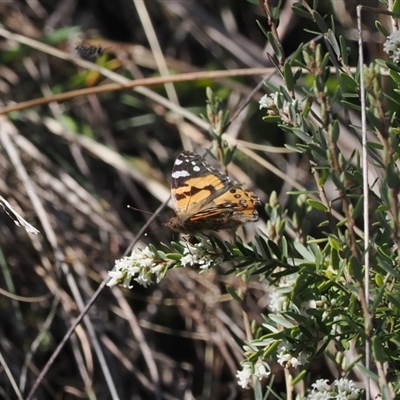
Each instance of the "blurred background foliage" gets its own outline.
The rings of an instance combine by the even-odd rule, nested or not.
[[[1,299],[0,304],[0,345],[2,361],[25,394],[76,316],[143,225],[169,195],[170,173],[175,157],[184,147],[201,153],[211,145],[207,124],[198,116],[205,113],[207,86],[220,96],[231,116],[241,109],[225,134],[230,145],[238,148],[228,172],[254,190],[265,203],[273,190],[277,191],[280,206],[293,212],[304,207],[286,193],[293,188],[293,181],[306,188],[316,189],[306,157],[283,147],[294,139],[272,124],[263,123],[258,101],[266,90],[260,82],[267,77],[273,81],[272,50],[256,21],[268,31],[268,21],[258,2],[236,1],[90,1],[0,1],[0,105],[10,111],[0,117],[0,194],[41,233],[37,236],[29,235],[2,212],[0,230]],[[241,279],[223,275],[224,267],[200,275],[190,269],[171,271],[160,285],[126,291],[105,289],[50,370],[36,396],[40,399],[109,399],[111,379],[121,399],[166,398],[227,399],[251,398],[237,386],[235,375],[242,356],[239,344],[245,339],[242,307],[226,293],[225,285],[245,290],[248,319],[260,319],[260,313],[268,308],[268,291],[263,285],[254,283],[248,288]],[[286,56],[315,36],[304,30],[313,27],[311,20],[301,19],[291,11],[292,1],[284,1],[281,9],[279,34]],[[357,62],[354,1],[321,1],[319,13],[332,15],[350,47],[350,65]],[[204,72],[203,79],[95,94],[89,90],[114,82],[192,72]],[[174,239],[178,236],[161,225],[173,215],[166,207],[148,229],[149,235],[140,238],[140,245]],[[13,111],[16,104],[85,88],[88,94]],[[206,72],[238,68],[266,68],[265,74],[210,79]],[[0,398],[16,398],[5,367],[0,373]],[[360,145],[352,132],[341,132],[341,145],[349,154]],[[365,49],[370,60],[382,55],[372,32]],[[250,241],[256,228],[264,230],[266,215],[261,209],[261,220],[241,233]],[[317,359],[310,369],[328,378],[332,374],[324,360]],[[86,57],[73,49],[79,44],[103,50],[95,57]],[[278,364],[274,370],[276,390],[284,390],[284,371]],[[308,231],[317,229],[317,213],[307,216]],[[101,364],[107,363],[111,376],[107,379]],[[366,28],[372,27],[373,17],[366,15]],[[378,1],[365,1],[369,6],[378,6]],[[128,205],[143,211],[128,210]]]

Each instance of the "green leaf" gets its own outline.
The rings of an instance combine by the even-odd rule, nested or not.
[[[342,246],[338,238],[332,235],[329,235],[328,238],[329,243],[333,249],[338,250],[336,251],[340,251],[342,250]]]
[[[235,289],[227,285],[226,288],[227,291],[232,298],[240,303],[244,300],[237,294],[237,293]]]
[[[272,258],[271,255],[270,249],[265,241],[262,237],[258,236],[257,235],[255,239],[262,253],[262,257],[266,260],[270,260]]]
[[[358,84],[352,77],[345,73],[340,73],[339,76],[344,84],[345,86],[346,84],[347,88],[345,88],[355,92],[356,91],[358,90]]]
[[[400,0],[395,0],[393,4],[392,10],[390,10],[394,13],[400,13]]]
[[[384,276],[380,274],[376,274],[374,279],[376,284],[377,284],[378,287],[382,288],[384,285]]]
[[[272,123],[275,124],[281,122],[281,117],[279,116],[269,115],[262,117],[262,120],[268,123]]]
[[[339,270],[339,263],[340,261],[338,251],[332,247],[331,252],[331,260],[332,268],[337,271]]]
[[[303,9],[303,8],[299,6],[301,4],[299,3],[294,3],[292,7],[292,11],[296,14],[303,18],[308,19],[312,19],[312,17],[309,12]]]
[[[386,171],[386,177],[389,188],[394,189],[399,187],[400,183],[399,172],[395,166],[393,164],[389,163],[387,166]]]
[[[307,200],[307,204],[316,209],[320,211],[327,212],[328,210],[328,208],[323,204],[315,200],[309,199]]]
[[[288,245],[287,240],[285,236],[283,236],[281,240],[281,246],[282,254],[285,259],[287,259],[289,255],[288,254]]]
[[[399,66],[396,64],[390,61],[386,61],[385,63],[387,68],[388,68],[394,71],[399,72],[400,72],[400,66]]]
[[[340,129],[339,124],[337,120],[334,120],[332,124],[329,127],[329,134],[333,143],[337,143],[338,139],[339,139]]]
[[[269,314],[268,316],[271,320],[284,327],[285,328],[291,329],[295,327],[295,325],[290,322],[283,317],[282,315],[276,314]]]
[[[384,279],[382,279],[382,285],[373,299],[373,302],[370,308],[370,312],[373,314],[375,314],[377,310],[381,305],[381,300],[382,302],[383,295],[386,289],[386,287],[384,284]],[[376,275],[380,276],[379,274]]]
[[[334,33],[331,29],[328,29],[328,35],[329,41],[334,51],[337,56],[340,56],[340,52],[339,43],[338,43]]]
[[[176,261],[180,261],[182,257],[182,255],[181,254],[173,253],[167,253],[165,254],[166,258]]]
[[[291,130],[293,131],[292,132],[298,137],[306,143],[308,143],[312,142],[312,140],[308,134],[302,130],[300,129],[295,128]]]
[[[276,56],[278,59],[282,59],[283,57],[282,49],[280,45],[280,43],[278,43],[274,35],[270,32],[269,33],[268,31],[267,36],[269,43],[272,47]]]
[[[314,358],[317,358],[323,354],[324,354],[325,351],[329,343],[329,341],[326,342],[320,347],[316,353],[315,352]]]
[[[307,373],[307,370],[302,370],[296,377],[292,379],[291,384],[292,385],[294,386],[295,385],[304,379]]]
[[[306,328],[303,324],[298,325],[299,329],[302,333],[304,335],[310,340],[312,340],[314,338],[310,331],[307,329]]]
[[[282,256],[281,251],[277,244],[274,241],[270,240],[268,241],[268,245],[270,249],[276,257],[277,259],[281,259]]]
[[[398,270],[394,268],[388,263],[381,260],[380,264],[379,266],[384,270],[397,279],[400,279],[400,274]]]
[[[312,262],[315,262],[315,257],[304,245],[297,241],[295,241],[294,244],[295,249],[298,251],[301,256],[303,256],[304,260]]]
[[[363,354],[362,356],[361,354],[357,356],[350,364],[346,365],[345,370],[346,371],[351,371],[356,364],[361,360],[363,359]]]
[[[304,67],[304,66],[301,60],[301,55],[304,47],[304,43],[300,43],[298,47],[295,51],[295,52],[291,54],[289,61],[292,66],[300,64],[300,66]],[[301,73],[302,73],[301,69],[300,72]]]
[[[397,297],[390,294],[388,294],[388,298],[399,310],[400,308],[400,301]]]
[[[358,105],[343,100],[341,103],[345,106],[349,107],[350,108],[359,112],[360,110],[361,112],[361,107]]]
[[[385,68],[386,68],[387,64],[386,66],[386,60],[382,59],[377,59],[379,58],[375,59],[375,63],[379,66]]]
[[[313,18],[315,22],[318,26],[322,33],[327,33],[329,28],[322,17],[317,11],[313,10],[312,13]]]
[[[347,44],[343,36],[341,34],[339,37],[340,49],[340,51],[343,62],[343,64],[348,65],[348,54],[349,50],[347,46]]]
[[[392,70],[389,70],[389,75],[393,80],[395,82],[398,84],[400,83],[400,77],[399,73]]]
[[[357,257],[353,256],[351,256],[349,262],[349,271],[351,275],[356,279],[354,280],[361,281],[363,278],[363,267],[360,261]]]
[[[267,87],[268,90],[272,93],[280,92],[279,91],[279,87],[276,86],[268,81],[265,81],[263,82],[265,87]]]
[[[287,88],[289,91],[293,91],[295,86],[295,82],[291,66],[289,62],[285,62],[284,67],[284,77],[286,84]]]
[[[385,97],[395,104],[395,105],[400,106],[400,100],[399,98],[395,98],[392,96],[390,96],[386,93],[382,93]],[[390,72],[389,73],[390,75]]]
[[[355,207],[352,213],[352,218],[355,219],[362,215],[363,211],[364,204],[363,199],[364,201],[364,197],[365,196],[361,195],[358,200]]]
[[[257,400],[263,400],[263,395],[262,390],[261,383],[259,379],[257,379],[255,383],[254,392],[254,399]]]
[[[380,362],[384,362],[388,360],[387,359],[384,349],[382,345],[382,340],[380,337],[376,336],[375,335],[372,339],[372,347],[373,355],[376,361]]]
[[[375,26],[378,31],[384,36],[387,37],[389,36],[389,34],[385,27],[384,27],[380,21],[375,21]]]
[[[284,143],[284,147],[288,148],[288,149],[293,151],[296,152],[303,154],[306,153],[306,150],[302,150],[297,147],[291,145],[285,144]]]
[[[367,144],[368,147],[372,149],[383,150],[384,150],[384,146],[383,145],[379,143],[373,142],[368,141]]]
[[[358,369],[365,375],[374,381],[377,382],[379,381],[379,379],[378,375],[374,373],[370,370],[366,368],[361,364],[357,364],[356,367]]]
[[[266,329],[272,332],[272,335],[277,334],[280,336],[282,335],[282,333],[277,327],[272,325],[273,324],[267,323],[263,323],[262,326]],[[274,337],[273,335],[272,337]]]
[[[266,38],[268,34],[268,31],[264,28],[263,24],[261,24],[259,20],[256,20],[256,23]]]

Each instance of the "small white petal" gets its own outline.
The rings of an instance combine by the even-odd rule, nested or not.
[[[249,365],[245,365],[242,371],[238,371],[236,375],[236,376],[238,379],[238,384],[243,388],[248,388],[248,384],[250,383],[250,379],[252,374],[251,366]]]
[[[107,284],[107,286],[111,287],[118,284],[123,280],[125,275],[123,272],[114,270],[113,271],[109,271],[108,274],[111,278]]]

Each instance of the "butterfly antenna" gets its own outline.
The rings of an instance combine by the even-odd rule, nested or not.
[[[144,235],[147,229],[153,221],[157,218],[160,213],[167,205],[170,200],[170,195],[158,208],[152,216],[148,219],[144,225],[140,230],[136,236],[134,240],[127,249],[124,254],[124,256],[131,253],[133,247],[138,240],[137,238],[139,238]],[[129,205],[128,208],[130,208]]]
[[[133,207],[129,205],[127,205],[127,208],[137,211],[139,211],[147,214],[154,215],[154,213],[148,211]]]

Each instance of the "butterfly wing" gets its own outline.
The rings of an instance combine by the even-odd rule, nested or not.
[[[255,221],[259,218],[255,207],[262,204],[257,196],[244,185],[238,183],[211,166],[204,158],[195,153],[185,151],[178,156],[175,162],[172,174],[172,198],[173,206],[177,216],[171,220],[170,227],[187,232],[194,231],[228,229],[236,227],[246,222]]]
[[[256,207],[261,205],[260,199],[249,189],[246,186],[235,181],[231,181],[231,182],[224,192],[222,193],[213,200],[213,207],[221,211],[224,210],[231,211],[230,219],[232,224],[240,225],[246,222],[257,221],[258,219],[258,213]]]
[[[229,177],[221,173],[206,162],[204,158],[197,154],[189,151],[183,151],[177,158],[173,167],[171,188],[172,194],[172,201],[174,210],[177,215],[190,215],[194,214],[201,209],[208,203],[212,202],[219,194],[224,192],[231,181]]]

